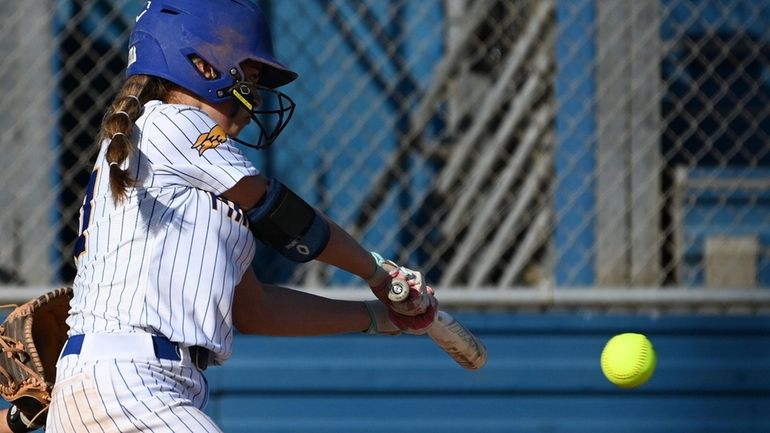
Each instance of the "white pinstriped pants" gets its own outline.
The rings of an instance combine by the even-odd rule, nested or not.
[[[150,359],[114,359],[105,358],[110,351],[106,349],[100,359],[92,359],[85,353],[62,357],[57,366],[57,376],[46,425],[46,433],[96,432],[101,433],[121,432],[184,433],[222,432],[202,410],[208,399],[208,385],[203,374],[192,365],[184,354],[181,361]]]

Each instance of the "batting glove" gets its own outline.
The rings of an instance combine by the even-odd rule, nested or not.
[[[383,259],[378,253],[372,253],[378,265],[375,275],[367,281],[369,285],[378,298],[387,304],[397,315],[412,316],[421,316],[437,303],[433,294],[433,289],[426,285],[422,273],[398,265],[392,261]],[[399,283],[403,287],[409,287],[409,296],[401,302],[390,302],[387,298],[387,294],[394,283]]]
[[[378,300],[364,301],[370,319],[370,324],[365,333],[373,335],[397,335],[403,332],[408,334],[419,335],[425,334],[436,317],[438,310],[436,301],[435,307],[431,307],[427,312],[417,316],[407,316],[396,313],[383,303]]]
[[[423,313],[416,315],[407,315],[399,313],[391,307],[388,312],[388,316],[391,322],[405,333],[421,335],[427,332],[429,326],[436,320],[439,309],[437,299],[433,296],[431,287],[427,287],[429,292],[425,299],[427,299],[429,305]],[[394,303],[391,305],[396,305],[400,303]]]
[[[370,324],[367,330],[363,332],[372,335],[397,335],[401,333],[401,329],[394,324],[388,317],[388,307],[379,300],[363,301],[370,318]]]

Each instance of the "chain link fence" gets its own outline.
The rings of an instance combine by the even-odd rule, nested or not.
[[[421,1],[304,0],[259,2],[270,18],[278,57],[300,73],[300,79],[284,89],[299,105],[290,125],[269,151],[247,151],[259,170],[278,177],[376,251],[426,272],[436,286],[475,290],[539,288],[709,288],[750,290],[770,287],[770,32],[770,0],[427,0]],[[72,255],[83,192],[97,149],[94,140],[104,109],[123,81],[129,29],[145,3],[133,0],[29,0],[0,3],[1,100],[0,133],[0,285],[34,287],[68,283],[74,277]],[[267,249],[259,249],[255,265],[261,278],[306,287],[359,285],[355,279],[324,266],[289,264]]]

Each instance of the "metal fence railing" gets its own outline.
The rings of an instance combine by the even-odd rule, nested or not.
[[[512,292],[535,300],[559,287],[590,298],[588,287],[618,292],[651,287],[650,300],[661,290],[693,296],[733,296],[739,304],[745,293],[770,287],[770,32],[770,0],[438,0],[420,1],[306,0],[299,2],[260,1],[270,19],[278,56],[301,74],[299,80],[285,89],[299,105],[287,130],[269,152],[247,152],[259,169],[277,176],[356,235],[367,247],[423,270],[438,287],[453,287],[470,303],[494,291]],[[0,3],[4,19],[0,26],[0,84],[3,92],[0,107],[0,285],[31,289],[69,283],[74,274],[71,258],[83,192],[96,150],[94,139],[105,106],[122,82],[128,33],[143,2],[135,0],[32,0]],[[305,287],[358,285],[351,277],[319,265],[294,266],[264,250],[258,251],[259,276]],[[722,295],[686,294],[689,288],[713,288]]]

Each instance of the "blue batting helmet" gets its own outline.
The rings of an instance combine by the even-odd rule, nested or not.
[[[274,56],[270,31],[264,15],[251,0],[151,0],[137,17],[135,26],[130,37],[127,76],[142,74],[160,77],[189,90],[209,102],[217,103],[233,98],[229,90],[243,74],[241,62],[251,59],[263,65],[258,85],[272,89],[284,85],[296,79],[298,75],[276,60]],[[191,59],[197,56],[212,66],[219,72],[216,79],[208,80],[200,74]]]

